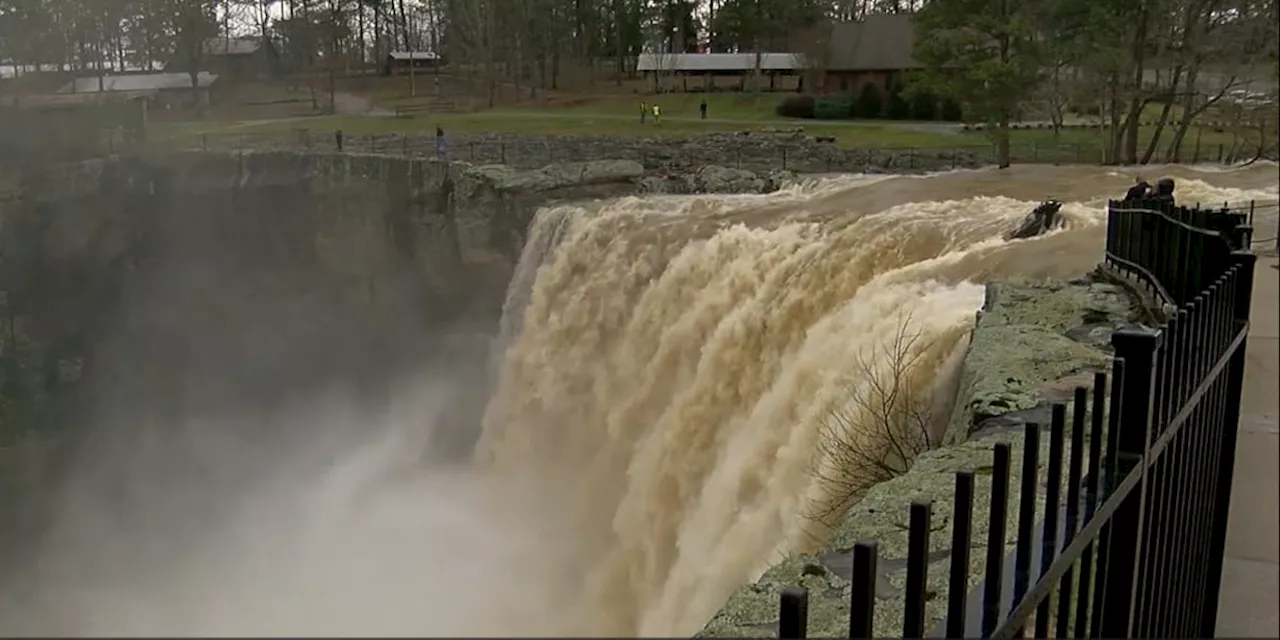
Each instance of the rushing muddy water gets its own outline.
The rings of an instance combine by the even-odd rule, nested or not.
[[[248,443],[218,436],[218,425],[192,421],[146,447],[110,452],[71,484],[30,576],[0,600],[0,633],[148,635],[688,635],[697,631],[735,588],[751,580],[780,555],[814,548],[825,533],[843,497],[837,490],[860,482],[825,455],[821,439],[839,437],[866,448],[882,446],[870,412],[887,377],[899,377],[903,396],[933,404],[991,277],[1076,277],[1101,260],[1105,201],[1133,183],[1128,171],[1091,167],[1016,167],[1007,171],[968,171],[921,177],[843,176],[795,185],[774,195],[633,198],[540,211],[511,287],[493,366],[494,385],[473,461],[423,466],[421,453],[434,416],[449,399],[447,366],[403,382],[389,411],[370,418],[336,398],[322,398],[274,418],[309,434],[267,461]],[[1234,170],[1145,167],[1147,178],[1175,177],[1181,202],[1259,202],[1258,238],[1275,237],[1277,166],[1269,164]],[[1033,240],[1006,242],[1000,238],[1043,198],[1064,200],[1065,228]],[[837,410],[853,417],[844,429],[832,429],[830,417]]]

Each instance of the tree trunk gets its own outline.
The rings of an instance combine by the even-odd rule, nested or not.
[[[1190,128],[1195,107],[1196,89],[1198,77],[1198,62],[1193,62],[1187,74],[1181,107],[1181,116],[1165,155],[1166,162],[1179,163],[1181,156],[1181,147]]]
[[[1124,136],[1123,161],[1127,164],[1136,164],[1137,156],[1138,136],[1141,124],[1141,114],[1148,102],[1144,97],[1143,81],[1145,73],[1145,58],[1149,15],[1144,4],[1139,11],[1138,22],[1134,35],[1132,47],[1133,63],[1132,75],[1133,91],[1129,103],[1129,110],[1123,126]]]
[[[997,160],[998,168],[1003,169],[1011,167],[1010,127],[1010,115],[1007,109],[1002,109],[998,119],[996,134],[996,141]]]
[[[364,2],[362,2],[356,5],[358,24],[358,35],[359,57],[360,68],[363,72],[367,65],[367,53]]]
[[[398,0],[399,16],[400,27],[402,39],[402,43],[405,51],[413,51],[410,43],[409,36],[408,23],[404,0]]]
[[[1173,97],[1177,93],[1183,70],[1180,65],[1174,68],[1167,95],[1151,138],[1141,159],[1140,164],[1146,165],[1150,162],[1156,151],[1163,131],[1167,123],[1173,104]]]

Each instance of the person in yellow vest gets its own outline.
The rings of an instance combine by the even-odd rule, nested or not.
[[[652,112],[655,124],[656,125],[660,125],[661,123],[660,119],[661,115],[661,107],[655,103],[652,108]]]

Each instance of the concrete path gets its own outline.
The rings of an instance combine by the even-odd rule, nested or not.
[[[1278,425],[1280,373],[1280,277],[1276,257],[1259,258],[1256,270],[1241,417],[1231,504],[1217,628],[1217,637],[1255,637],[1280,638],[1280,429]]]

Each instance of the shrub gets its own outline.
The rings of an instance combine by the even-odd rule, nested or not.
[[[959,104],[950,98],[942,100],[939,106],[940,120],[951,122],[959,122],[963,120],[963,112]]]
[[[883,107],[883,100],[880,89],[874,84],[868,83],[863,85],[853,106],[853,116],[859,118],[877,118],[881,116]]]
[[[827,120],[848,119],[854,115],[854,99],[848,94],[834,94],[820,97],[814,103],[813,115],[814,119]]]
[[[776,114],[782,117],[797,118],[815,118],[815,100],[812,96],[804,95],[793,95],[785,98],[776,106]]]
[[[905,120],[911,118],[911,105],[902,95],[901,91],[896,90],[891,92],[884,108],[884,117],[888,119],[899,120]]]
[[[920,91],[912,95],[911,106],[911,118],[920,121],[927,121],[934,120],[938,115],[938,101],[936,96],[928,92]]]

